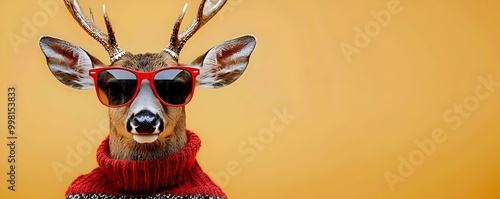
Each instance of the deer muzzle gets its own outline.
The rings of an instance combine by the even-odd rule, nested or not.
[[[135,114],[131,115],[127,124],[127,131],[133,134],[134,140],[140,143],[149,143],[154,142],[158,138],[158,134],[162,132],[164,127],[163,121],[159,115],[155,114],[148,110],[143,110]]]

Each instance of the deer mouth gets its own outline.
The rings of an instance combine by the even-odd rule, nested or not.
[[[159,133],[155,134],[151,134],[147,135],[141,134],[133,134],[133,139],[137,142],[142,144],[145,143],[151,143],[157,140],[159,136]]]

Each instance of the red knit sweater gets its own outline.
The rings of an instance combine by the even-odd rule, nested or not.
[[[169,199],[174,198],[185,199],[225,199],[226,197],[222,191],[202,170],[195,158],[201,144],[199,137],[192,132],[187,131],[188,142],[183,149],[171,155],[158,159],[143,161],[135,161],[115,160],[110,157],[109,148],[109,137],[105,139],[98,148],[97,155],[98,167],[88,174],[79,176],[70,186],[65,194],[68,199],[116,199]]]

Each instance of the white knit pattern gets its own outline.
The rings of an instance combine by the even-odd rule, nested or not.
[[[172,195],[168,194],[168,195],[159,194],[152,196],[119,196],[103,194],[75,194],[67,196],[67,199],[226,199],[226,197],[216,197],[205,195],[188,195],[184,196]]]

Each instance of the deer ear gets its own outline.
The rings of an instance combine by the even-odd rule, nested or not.
[[[64,84],[70,87],[78,89],[88,89],[94,87],[94,81],[89,75],[89,69],[96,67],[101,67],[105,65],[96,58],[86,52],[86,51],[79,47],[66,41],[56,38],[48,36],[44,36],[40,38],[39,44],[46,58],[50,70],[57,79]]]
[[[200,73],[197,79],[197,86],[209,88],[219,88],[230,84],[239,78],[247,67],[249,60],[249,58],[256,44],[256,40],[254,36],[250,35],[245,35],[225,42],[214,47],[191,63],[191,66],[200,67]]]

